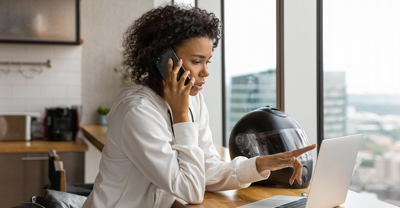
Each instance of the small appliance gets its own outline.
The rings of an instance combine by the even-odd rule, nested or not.
[[[46,108],[45,113],[44,121],[44,125],[45,137],[50,141],[72,141],[76,139],[77,132],[79,129],[79,116],[78,109],[62,108]]]
[[[0,112],[0,140],[3,141],[27,141],[31,140],[31,113],[23,112]]]

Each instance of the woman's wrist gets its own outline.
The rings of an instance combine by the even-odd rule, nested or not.
[[[271,172],[270,171],[264,164],[264,160],[263,160],[265,156],[260,156],[256,158],[256,168],[258,172],[262,177],[267,178],[269,177]]]
[[[263,164],[263,160],[264,156],[260,156],[256,158],[256,168],[258,172],[258,173],[262,173],[263,171],[267,170],[265,166]]]
[[[187,114],[185,115],[173,115],[173,123],[175,124],[183,122],[189,122],[189,118]]]

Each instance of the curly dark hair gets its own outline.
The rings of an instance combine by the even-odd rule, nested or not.
[[[124,35],[123,45],[125,61],[124,66],[126,70],[130,73],[131,78],[134,83],[140,84],[148,86],[161,96],[163,93],[162,77],[155,66],[155,62],[164,50],[171,47],[175,50],[181,46],[185,40],[194,37],[207,37],[211,39],[213,43],[213,49],[217,47],[220,37],[220,31],[221,25],[220,21],[213,13],[209,13],[205,10],[192,7],[188,8],[172,5],[168,5],[163,7],[159,7],[144,14],[133,23],[127,30]]]

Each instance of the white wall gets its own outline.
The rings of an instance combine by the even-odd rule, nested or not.
[[[23,112],[39,112],[43,118],[45,107],[80,105],[81,103],[81,46],[50,45],[30,44],[0,44],[0,61],[25,62],[46,62],[49,58],[51,61],[51,68],[43,67],[43,72],[31,79],[24,78],[18,71],[19,66],[11,66],[10,71],[6,76],[0,77],[0,112],[10,112],[14,111]],[[0,65],[0,68],[7,69],[8,65]],[[22,66],[23,70],[35,66]]]
[[[88,123],[92,124],[97,123],[97,115],[96,110],[98,106],[110,107],[115,96],[120,90],[120,84],[118,75],[113,71],[114,67],[120,66],[122,58],[121,47],[122,49],[122,38],[123,34],[130,25],[145,12],[153,8],[154,2],[142,0],[121,0],[117,1],[99,0],[85,0],[81,2],[81,36],[84,41],[82,51],[82,94],[83,116],[83,123]],[[93,182],[98,172],[99,163],[101,156],[101,152],[87,141],[90,149],[86,152],[85,183]]]
[[[135,0],[121,0],[117,1],[97,0],[85,0],[81,2],[81,23],[82,39],[84,40],[82,52],[82,94],[83,116],[83,123],[97,123],[97,114],[96,110],[98,106],[106,107],[110,107],[115,96],[120,90],[120,84],[118,75],[112,69],[121,65],[122,55],[121,51],[123,34],[131,23],[145,12],[153,8],[153,1]]]
[[[305,0],[301,1],[284,1],[284,48],[285,70],[284,74],[285,102],[285,111],[298,121],[302,128],[306,133],[310,143],[311,144],[317,143],[317,99],[316,60],[316,0]],[[313,154],[316,155],[314,150]]]
[[[218,46],[214,51],[211,64],[209,64],[209,68],[210,76],[206,80],[206,84],[202,91],[203,96],[204,94],[206,104],[208,108],[210,116],[210,127],[212,132],[214,144],[222,145],[222,131],[223,133],[222,124],[222,68],[221,64],[222,60],[221,49],[222,48],[221,39]],[[198,0],[198,8],[206,9],[208,12],[212,12],[221,20],[221,1],[217,0]]]

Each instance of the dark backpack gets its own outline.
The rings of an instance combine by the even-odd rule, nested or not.
[[[44,190],[44,195],[42,196],[33,196],[30,200],[29,202],[26,202],[12,208],[81,208],[86,200],[86,198],[87,197],[74,194],[58,191],[47,189]]]

